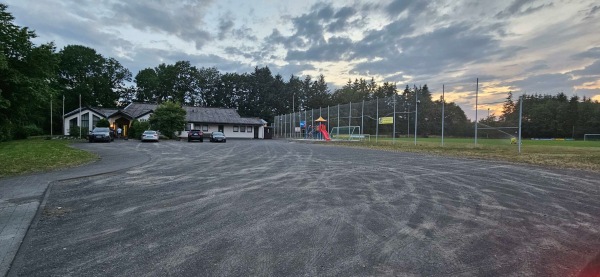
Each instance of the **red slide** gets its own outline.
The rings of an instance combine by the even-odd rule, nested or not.
[[[320,129],[319,131],[323,134],[323,138],[324,137],[326,141],[330,141],[331,140],[329,134],[325,125],[323,124],[321,124],[319,129]]]

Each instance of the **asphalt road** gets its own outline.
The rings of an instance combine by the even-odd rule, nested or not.
[[[124,159],[135,150],[150,153],[152,160],[139,166],[107,174],[52,183],[12,266],[8,276],[351,276],[575,276],[600,252],[600,174],[578,171],[548,169],[504,163],[339,147],[274,140],[232,140],[224,144],[175,142],[141,143],[133,141],[119,144]],[[98,149],[113,144],[91,144]]]

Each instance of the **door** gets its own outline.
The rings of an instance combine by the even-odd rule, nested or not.
[[[218,125],[218,131],[224,133],[224,125]]]
[[[258,139],[259,137],[259,132],[258,134],[259,130],[259,128],[260,127],[256,126],[254,128],[254,139]]]

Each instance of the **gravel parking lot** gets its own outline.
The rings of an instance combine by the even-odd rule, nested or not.
[[[576,171],[549,169],[495,162],[340,147],[280,140],[233,140],[223,144],[164,141],[158,143],[120,142],[124,159],[133,151],[143,151],[151,154],[151,160],[140,166],[107,174],[53,183],[12,265],[9,276],[294,276],[576,276],[600,250],[600,174]],[[115,147],[115,144],[94,144],[88,147]]]

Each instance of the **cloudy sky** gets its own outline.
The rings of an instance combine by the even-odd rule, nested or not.
[[[488,108],[499,114],[498,106],[487,104],[502,101],[507,92],[552,94],[560,92],[600,100],[600,2],[593,0],[508,0],[372,1],[204,0],[3,0],[20,26],[26,26],[36,31],[38,44],[53,41],[59,49],[70,44],[84,45],[95,49],[104,56],[116,58],[135,75],[139,70],[163,63],[172,64],[180,60],[187,60],[197,67],[215,67],[223,72],[251,72],[255,66],[269,66],[274,73],[279,73],[287,79],[291,74],[316,76],[322,73],[332,86],[342,86],[348,79],[363,78],[397,83],[398,87],[427,84],[438,98],[445,84],[447,100],[457,102],[474,119],[475,78],[480,80],[480,108],[486,116]]]

